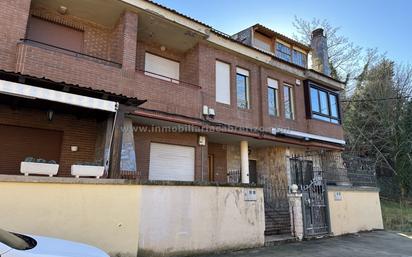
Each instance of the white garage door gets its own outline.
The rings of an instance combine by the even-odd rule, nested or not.
[[[155,143],[151,143],[150,150],[150,159],[149,176],[149,180],[190,181],[194,181],[195,152],[195,148],[193,147],[180,146],[176,145]]]

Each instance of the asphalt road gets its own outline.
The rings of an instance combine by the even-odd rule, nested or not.
[[[223,254],[207,255],[211,257],[275,257],[412,257],[412,238],[404,237],[394,233],[382,231],[362,233],[360,234],[321,239],[294,243],[271,247],[240,251]]]

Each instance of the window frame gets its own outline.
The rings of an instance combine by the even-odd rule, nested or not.
[[[307,84],[308,90],[308,96],[309,106],[310,118],[313,119],[325,122],[332,124],[341,125],[341,117],[340,102],[339,93],[329,90],[317,85],[312,82],[309,81],[308,86]],[[329,115],[322,113],[322,112],[320,108],[321,107],[321,103],[320,92],[326,93],[326,97],[328,110]],[[312,89],[317,90],[317,98],[319,110],[319,112],[313,110],[312,101],[312,95],[311,91]],[[336,106],[337,116],[338,117],[332,116],[332,110],[331,105],[330,96],[334,96],[336,100]],[[324,119],[315,117],[318,116],[325,118]],[[331,121],[333,120],[337,122],[336,123]],[[330,119],[328,120],[325,119]]]
[[[165,81],[167,81],[176,84],[180,84],[181,72],[181,62],[177,60],[172,59],[149,51],[145,51],[144,56],[144,74],[147,76]],[[147,65],[147,55],[151,55],[157,58],[163,59],[171,63],[177,64],[178,70],[177,74],[178,78],[169,77],[169,76],[152,71],[148,70]]]
[[[284,113],[285,119],[290,120],[295,120],[295,115],[294,96],[294,88],[292,85],[285,83],[283,83],[283,97]],[[291,114],[291,117],[287,117],[286,112],[287,109],[286,106],[285,88],[289,89],[288,93],[289,97],[289,106]]]
[[[306,54],[303,52],[297,49],[293,48],[292,49],[292,63],[298,65],[298,66],[306,68],[308,64],[308,58],[307,54]],[[301,64],[297,62],[295,57],[295,53],[301,54],[302,58],[303,63]]]
[[[268,102],[268,115],[272,117],[279,117],[280,113],[279,106],[279,81],[275,79],[268,77],[267,80],[267,89],[268,98],[267,96]],[[274,91],[275,110],[274,111],[275,114],[271,114],[269,102],[269,91],[272,90]],[[272,80],[276,82],[276,86],[275,87],[270,85],[269,80]]]
[[[219,59],[216,59],[215,62],[215,99],[216,103],[227,105],[229,105],[230,106],[232,102],[232,78],[232,65],[228,62],[223,61]],[[229,98],[225,100],[228,100],[226,101],[222,101],[219,99],[218,101],[218,85],[217,81],[218,75],[217,69],[218,63],[220,63],[228,66],[228,89],[228,93],[227,91]]]
[[[250,97],[250,72],[247,70],[240,67],[236,67],[236,97],[237,107],[240,109],[247,110],[251,108]],[[240,106],[239,104],[238,91],[239,87],[238,82],[238,76],[241,76],[245,78],[245,85],[244,83],[245,89],[245,96],[246,106]],[[246,71],[248,75],[244,74],[242,72],[243,70],[246,74]]]
[[[291,46],[279,41],[276,41],[275,44],[275,56],[285,61],[293,63],[292,62],[292,54],[293,54],[292,50],[293,50]],[[283,52],[285,51],[278,50],[278,45],[281,45],[286,48],[289,49],[289,53]],[[289,59],[282,58],[282,55],[286,55],[289,56]],[[280,53],[280,55],[277,54]]]

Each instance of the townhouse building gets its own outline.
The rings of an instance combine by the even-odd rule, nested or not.
[[[313,31],[311,45],[305,45],[259,24],[254,25],[234,35],[227,35],[197,20],[150,1],[133,0],[83,1],[15,0],[0,2],[0,141],[4,150],[0,157],[0,174],[21,175],[21,163],[29,157],[55,161],[60,165],[56,177],[74,177],[72,165],[89,163],[104,167],[103,178],[130,180],[140,183],[159,181],[190,183],[209,183],[217,186],[229,183],[263,187],[265,215],[265,235],[289,234],[295,225],[288,196],[292,185],[297,185],[299,190],[313,190],[314,180],[321,199],[320,207],[312,206],[302,207],[317,213],[305,213],[305,233],[311,235],[330,233],[325,192],[327,185],[351,185],[341,155],[345,145],[342,123],[340,96],[346,85],[330,76],[325,35],[322,29]]]

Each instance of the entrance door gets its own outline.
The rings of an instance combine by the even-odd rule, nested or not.
[[[256,160],[249,160],[249,182],[252,183],[257,184],[257,164]]]
[[[2,148],[0,155],[0,174],[20,174],[20,162],[24,160],[27,157],[41,158],[49,161],[53,160],[59,163],[60,157],[63,132],[54,130],[39,129],[26,127],[4,125],[0,125],[0,144]]]
[[[215,181],[214,170],[214,156],[212,155],[208,155],[208,174],[209,182],[211,182]]]

